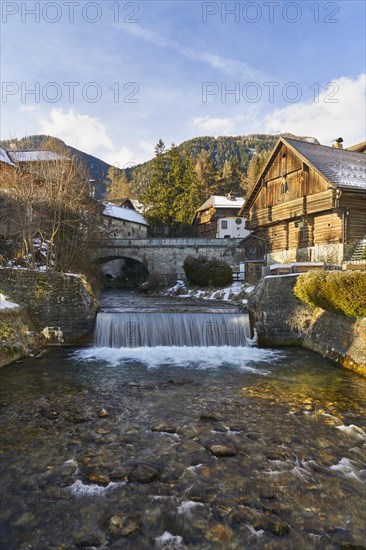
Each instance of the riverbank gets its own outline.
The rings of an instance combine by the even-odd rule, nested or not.
[[[35,270],[0,268],[0,291],[7,300],[8,305],[12,302],[13,306],[0,309],[0,352],[1,356],[0,365],[6,364],[37,351],[44,345],[78,345],[87,343],[93,331],[98,302],[89,284],[83,276],[75,274],[65,274],[54,272],[45,273]]]
[[[162,291],[159,295],[180,298],[187,298],[201,300],[210,300],[227,302],[239,305],[245,310],[248,302],[248,296],[254,289],[254,287],[242,282],[234,282],[230,285],[226,287],[218,289],[209,288],[205,289],[188,286],[184,281],[178,280],[174,286]]]
[[[366,377],[366,319],[358,319],[312,307],[298,300],[293,294],[293,289],[298,275],[265,277],[256,287],[249,299],[248,306],[252,329],[256,332],[258,343],[262,347],[285,346],[301,346],[316,352],[339,363],[344,367]]]
[[[26,311],[17,304],[6,299],[4,295],[0,294],[0,367],[29,355],[38,352],[44,343],[42,339],[33,329],[32,324],[28,316]]]

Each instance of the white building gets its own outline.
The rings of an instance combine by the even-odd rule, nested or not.
[[[197,227],[197,233],[199,237],[216,238],[244,238],[250,233],[245,228],[245,219],[239,216],[239,212],[244,204],[244,199],[239,197],[235,197],[231,195],[223,196],[212,195],[202,206],[197,209],[193,222],[193,225]]]
[[[117,239],[143,239],[147,237],[147,229],[149,225],[143,216],[133,208],[125,206],[120,206],[107,202],[103,205],[105,206],[103,214],[104,222],[109,237]]]

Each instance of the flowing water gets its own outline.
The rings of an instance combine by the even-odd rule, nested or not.
[[[146,298],[135,294],[106,293],[97,325],[94,346],[82,349],[52,349],[46,354],[0,370],[1,440],[1,549],[64,550],[80,548],[175,549],[259,549],[365,548],[365,482],[366,478],[365,379],[303,349],[257,349],[249,339],[247,317],[234,307]]]

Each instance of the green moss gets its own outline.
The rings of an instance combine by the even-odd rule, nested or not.
[[[331,311],[353,317],[361,318],[366,316],[366,272],[347,272],[333,271],[313,270],[298,277],[294,290],[294,295],[301,300],[313,307],[319,307],[325,310]]]

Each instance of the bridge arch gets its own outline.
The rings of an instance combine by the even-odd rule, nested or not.
[[[117,255],[119,256],[114,255],[98,259],[97,263],[100,265],[100,269],[104,282],[105,288],[135,288],[149,279],[149,271],[145,264],[138,259],[127,256]]]

